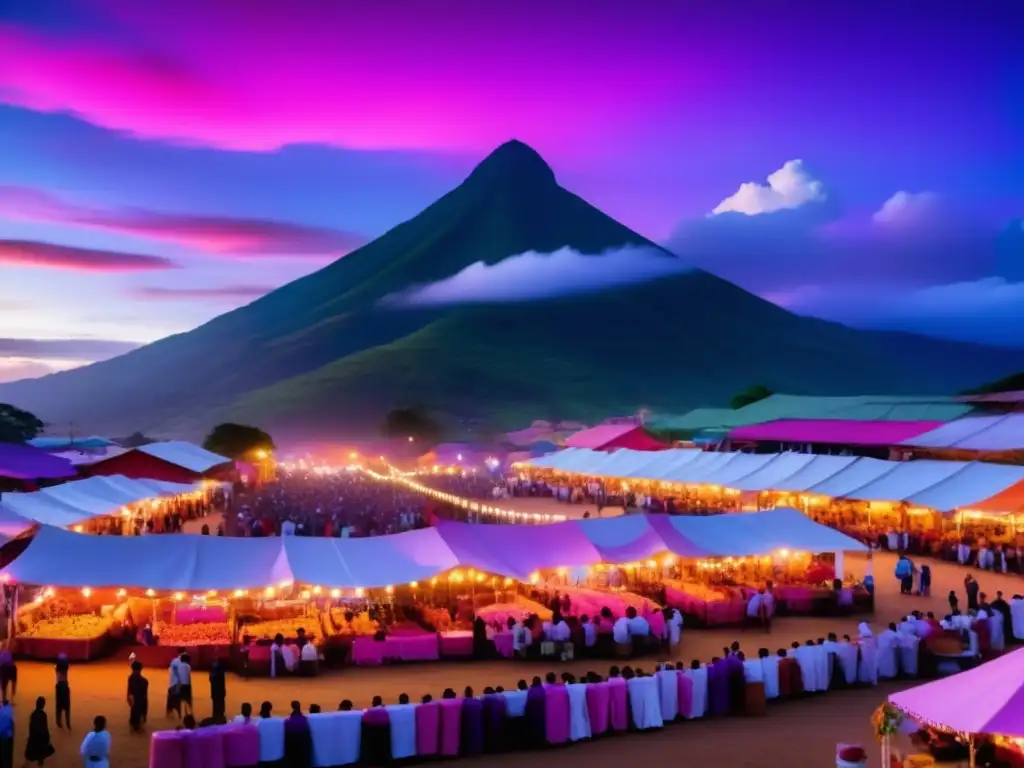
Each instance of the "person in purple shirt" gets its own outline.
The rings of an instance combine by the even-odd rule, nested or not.
[[[546,694],[540,676],[535,676],[528,691],[525,714],[527,738],[527,742],[530,748],[540,748],[546,745]]]
[[[461,711],[461,755],[466,756],[475,756],[483,753],[484,745],[483,701],[475,698],[473,688],[466,686]]]
[[[302,712],[300,701],[291,701],[291,714],[284,721],[284,768],[307,768],[311,764],[312,754],[312,745],[310,729],[307,718]]]
[[[392,758],[391,747],[391,730],[390,717],[381,697],[376,695],[372,701],[371,708],[364,711],[362,722],[361,755],[360,762],[365,765],[385,765],[390,764]]]

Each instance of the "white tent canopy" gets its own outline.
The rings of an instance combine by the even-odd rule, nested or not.
[[[197,473],[203,473],[217,466],[233,462],[230,458],[222,456],[187,442],[181,441],[167,441],[148,444],[135,449],[141,452],[166,462]]]
[[[763,512],[705,517],[651,515],[565,522],[542,526],[489,525],[454,523],[387,536],[347,539],[308,537],[231,538],[190,535],[134,537],[90,536],[43,525],[28,548],[4,570],[5,576],[21,583],[73,587],[119,587],[198,592],[209,590],[262,588],[292,581],[328,587],[381,587],[421,581],[457,566],[475,567],[518,578],[535,569],[629,561],[663,552],[694,558],[765,555],[780,549],[815,552],[864,551],[864,544],[815,522],[792,508]]]
[[[685,484],[717,486],[752,492],[767,491],[796,492],[822,496],[870,501],[905,502],[944,511],[973,507],[1007,512],[1016,509],[1017,499],[1024,499],[1024,494],[1005,494],[1018,485],[1024,493],[1024,466],[977,462],[919,460],[898,462],[870,458],[789,453],[773,454],[752,454],[733,452],[703,452],[692,449],[677,449],[648,453],[649,460],[640,463],[631,456],[615,461],[619,452],[608,453],[583,449],[571,449],[524,462],[520,465],[590,475]],[[1001,495],[1007,509],[997,509],[984,503]]]
[[[124,506],[159,497],[174,496],[199,490],[201,485],[192,485],[153,480],[137,480],[118,475],[86,478],[28,493],[4,493],[0,498],[0,511],[27,520],[26,529],[34,524],[67,527],[80,524],[91,518],[115,514]]]

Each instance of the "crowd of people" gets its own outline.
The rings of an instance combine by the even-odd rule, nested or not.
[[[369,765],[382,765],[409,758],[469,756],[535,748],[595,738],[609,732],[660,728],[674,721],[733,715],[764,715],[769,701],[819,695],[835,689],[877,684],[880,678],[917,675],[916,658],[900,652],[889,637],[919,637],[930,630],[933,619],[913,615],[876,636],[868,624],[861,623],[856,640],[835,634],[776,650],[760,648],[748,658],[737,641],[708,662],[656,664],[653,673],[631,666],[611,667],[606,677],[590,671],[581,677],[553,672],[520,681],[513,691],[490,685],[479,692],[467,687],[460,695],[452,688],[444,690],[438,703],[427,693],[417,703],[405,692],[390,706],[378,695],[367,709],[359,711],[350,699],[341,701],[336,711],[358,715],[355,737],[347,740],[351,761]],[[275,716],[275,704],[265,700],[255,715],[252,703],[245,703],[231,723],[258,726],[261,755],[282,760],[287,767],[309,768],[318,738],[326,738],[323,729],[339,726],[319,703],[304,707],[292,700],[283,719]],[[197,723],[190,711],[178,727],[190,729],[227,723],[211,681],[212,708],[216,714]]]
[[[234,512],[225,518],[226,535],[260,537],[282,535],[340,537],[356,537],[388,534],[426,527],[436,506],[425,495],[396,483],[380,482],[360,472],[346,472],[323,474],[297,472],[283,475],[274,483],[243,490],[237,495]]]

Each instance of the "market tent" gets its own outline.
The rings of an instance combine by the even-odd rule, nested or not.
[[[850,464],[822,481],[808,488],[806,493],[834,497],[851,497],[853,492],[882,477],[896,468],[896,462],[889,462],[882,460],[860,457]]]
[[[1024,648],[1004,655],[970,670],[889,695],[888,701],[902,712],[923,724],[935,724],[960,733],[979,734],[998,734],[1011,737],[1024,737]]]
[[[930,507],[943,512],[965,507],[1003,511],[1024,507],[1024,466],[995,464],[982,462],[972,462],[946,479],[906,498],[907,503],[917,506]]]
[[[766,491],[794,492],[867,501],[900,501],[945,511],[962,508],[987,511],[1008,512],[1024,507],[1024,467],[978,462],[920,460],[898,462],[868,458],[787,453],[777,454],[751,454],[736,452],[705,452],[695,449],[675,449],[658,452],[617,451],[611,454],[583,449],[568,449],[561,453],[526,462],[521,466],[553,469],[584,474],[671,483],[716,486],[751,492]],[[632,456],[648,456],[647,461],[633,460]]]
[[[762,424],[735,428],[729,432],[729,439],[735,441],[795,443],[809,444],[814,443],[863,446],[893,446],[941,426],[944,421],[858,421],[843,419],[782,419]]]
[[[231,459],[206,450],[193,444],[182,441],[167,441],[153,443],[139,447],[138,451],[197,473],[203,473],[215,467],[231,462]]]
[[[891,470],[843,495],[850,496],[867,501],[908,501],[916,495],[952,478],[964,470],[967,465],[961,462],[952,462],[933,460],[915,460],[917,461],[895,462]]]
[[[859,460],[859,457],[843,456],[813,455],[812,460],[789,476],[785,477],[773,478],[760,489],[754,488],[755,478],[751,476],[745,477],[743,490],[772,490],[788,492],[805,492],[814,487],[822,484]]]
[[[95,495],[78,487],[78,483],[69,483],[43,489],[35,493],[41,497],[52,498],[86,513],[88,517],[94,517],[111,515],[116,513],[128,502],[115,498],[115,493],[112,489],[104,496]]]
[[[594,450],[613,450],[619,448],[628,448],[636,450],[648,451],[665,450],[668,446],[655,438],[641,426],[631,423],[625,424],[602,424],[579,432],[570,436],[565,442],[567,447],[588,448]]]
[[[552,567],[578,567],[601,562],[600,554],[575,521],[544,525],[497,525],[442,522],[437,529],[460,565],[525,580],[536,570]]]
[[[782,453],[774,461],[733,482],[730,487],[746,491],[760,491],[767,488],[776,490],[788,478],[805,469],[818,457],[812,454],[794,453]]]
[[[36,492],[32,493],[4,493],[0,499],[0,509],[6,509],[37,524],[65,527],[79,524],[91,518],[92,514],[53,498]]]
[[[959,419],[940,426],[933,430],[904,440],[902,444],[914,447],[976,451],[1011,451],[1024,450],[1024,413],[1011,413],[999,415],[976,416]]]
[[[779,458],[780,454],[754,454],[739,453],[733,454],[733,458],[721,466],[709,472],[701,482],[715,486],[725,486],[732,487],[735,483],[756,472],[767,468]]]
[[[0,477],[20,480],[57,479],[76,476],[77,472],[73,465],[67,460],[53,456],[46,452],[31,446],[12,443],[0,443]]]
[[[77,438],[69,436],[44,436],[31,439],[28,444],[36,448],[50,452],[67,451],[79,451],[87,449],[100,449],[117,446],[112,440],[98,436],[81,437]]]
[[[667,549],[667,545],[655,528],[650,525],[649,518],[643,515],[624,515],[614,518],[581,520],[574,523],[580,527],[589,541],[595,546],[603,562],[620,563],[644,560]]]
[[[815,552],[864,550],[864,546],[850,537],[814,522],[794,510],[780,509],[774,511],[705,517],[631,516],[613,519],[574,521],[537,526],[472,524],[445,522],[434,528],[386,536],[349,539],[306,537],[233,538],[192,535],[127,537],[84,535],[42,525],[24,552],[3,571],[16,582],[69,587],[125,587],[177,591],[196,591],[261,588],[293,581],[328,587],[381,587],[420,581],[460,565],[524,580],[535,570],[641,560],[663,551],[686,557],[763,555],[783,548]]]
[[[778,508],[768,511],[711,516],[678,516],[666,518],[683,537],[709,556],[764,556],[783,549],[816,553],[829,552],[864,551],[868,548],[858,541],[838,531],[815,522],[797,510],[786,508]]]
[[[310,584],[341,585],[372,588],[424,580],[458,565],[458,561],[436,528],[427,528],[392,535],[361,538],[343,538],[283,537],[284,550],[294,578],[299,581]]]

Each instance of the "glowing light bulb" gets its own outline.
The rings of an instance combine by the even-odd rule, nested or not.
[[[312,591],[314,595],[320,595],[322,590],[320,586],[314,586]]]
[[[155,591],[152,589],[147,589],[145,593],[146,596],[151,598],[155,596]]]
[[[173,595],[173,600],[177,601],[181,601],[184,597],[182,593],[180,592],[175,592]]]
[[[389,594],[393,594],[395,588],[391,585],[387,585],[389,586],[386,586],[386,592]]]
[[[419,588],[418,587],[418,582],[414,581],[410,583],[410,587],[413,589]]]
[[[364,597],[365,592],[364,592],[363,588],[359,587],[358,587],[356,588],[355,589],[355,597],[360,598]]]
[[[340,598],[341,594],[341,590],[339,589],[332,589],[330,593],[330,596],[335,599]]]
[[[123,597],[127,594],[126,590],[122,588],[118,590],[116,594],[118,598],[119,597]]]
[[[235,598],[239,598],[243,596],[244,595],[244,591],[240,589],[236,589],[235,591],[234,589],[233,595]]]
[[[267,587],[264,592],[265,597],[272,597],[275,595],[275,591],[274,587]]]
[[[81,591],[84,597],[88,598],[92,595],[92,590],[88,587],[84,587]]]

